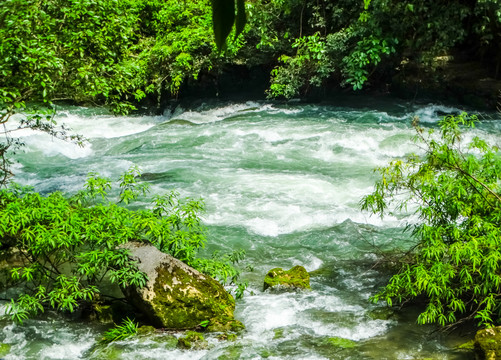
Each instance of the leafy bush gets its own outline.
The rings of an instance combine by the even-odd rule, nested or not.
[[[106,278],[122,287],[131,285],[143,287],[147,280],[145,274],[139,271],[124,249],[119,246],[129,241],[149,241],[163,251],[191,265],[196,265],[196,251],[206,245],[205,228],[201,222],[200,214],[203,210],[203,203],[198,200],[181,201],[175,192],[153,198],[151,209],[132,210],[120,205],[128,203],[147,191],[146,184],[138,183],[139,170],[134,166],[121,177],[119,197],[115,202],[109,201],[110,181],[93,173],[89,174],[84,190],[70,197],[58,192],[43,196],[29,189],[15,186],[0,190],[0,250],[17,252],[23,259],[23,265],[11,269],[12,279],[20,291],[20,295],[12,300],[9,311],[13,319],[20,322],[49,308],[72,312],[83,303],[91,301],[101,293],[100,286]],[[235,272],[225,262],[211,265],[208,259],[203,270],[210,275],[218,276],[223,271]]]
[[[453,324],[475,318],[481,326],[494,324],[500,316],[501,302],[499,297],[501,260],[501,200],[500,193],[501,155],[497,146],[491,145],[478,137],[473,137],[470,141],[462,132],[462,127],[472,128],[477,118],[463,113],[458,116],[447,116],[440,123],[440,131],[435,135],[432,130],[427,132],[414,121],[419,146],[425,151],[423,155],[410,155],[403,159],[393,161],[388,167],[377,169],[381,176],[375,187],[374,192],[363,199],[362,208],[383,216],[389,212],[414,209],[420,221],[411,225],[413,239],[416,241],[397,274],[393,275],[386,287],[373,297],[374,301],[384,300],[390,305],[411,300],[424,300],[427,308],[418,316],[418,323]]]

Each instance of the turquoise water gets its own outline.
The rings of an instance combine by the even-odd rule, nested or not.
[[[410,123],[416,114],[425,127],[435,127],[439,114],[461,110],[432,104],[415,105],[393,101],[367,100],[362,107],[358,98],[358,103],[342,106],[262,103],[258,102],[202,104],[191,108],[181,106],[160,116],[112,116],[98,109],[74,107],[59,109],[57,119],[88,139],[84,148],[30,131],[18,132],[26,144],[25,152],[19,154],[15,165],[16,181],[31,185],[43,192],[58,190],[73,192],[81,187],[89,170],[116,179],[134,163],[141,168],[153,194],[175,189],[185,196],[204,199],[207,210],[203,218],[209,229],[207,253],[217,250],[245,249],[247,253],[242,278],[250,283],[245,297],[237,301],[236,316],[248,329],[234,342],[220,341],[209,335],[209,349],[193,351],[173,349],[153,336],[116,344],[107,349],[97,349],[95,345],[105,328],[85,325],[53,315],[47,319],[30,321],[24,326],[12,325],[3,317],[0,342],[11,344],[11,352],[4,359],[77,359],[117,357],[127,359],[469,359],[472,355],[453,348],[468,339],[460,336],[432,333],[433,327],[416,326],[416,311],[390,312],[381,305],[370,304],[368,299],[386,280],[388,275],[374,267],[379,249],[406,248],[413,242],[401,229],[414,217],[401,215],[381,219],[360,211],[358,203],[363,195],[370,192],[375,179],[372,169],[411,152],[419,151],[412,142],[413,133]],[[289,268],[301,264],[312,273],[310,292],[276,294],[262,291],[264,274],[273,267]],[[499,114],[483,114],[486,122],[467,136],[479,133],[496,143],[500,140]],[[334,337],[349,339],[353,347],[336,347],[327,340]]]

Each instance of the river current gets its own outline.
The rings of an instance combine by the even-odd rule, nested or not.
[[[18,153],[14,167],[17,182],[34,186],[37,191],[46,192],[57,190],[71,193],[80,190],[90,170],[115,180],[132,165],[138,165],[151,186],[151,195],[176,189],[182,197],[203,198],[206,204],[204,219],[209,231],[206,253],[244,249],[247,255],[242,265],[242,279],[250,283],[245,296],[237,301],[235,315],[247,328],[235,341],[220,341],[209,335],[209,349],[187,351],[173,348],[155,337],[140,337],[110,345],[108,349],[96,349],[96,344],[106,327],[84,324],[52,314],[46,318],[28,321],[24,326],[12,325],[5,314],[1,319],[0,342],[12,346],[5,359],[92,359],[105,358],[136,359],[471,359],[473,354],[454,348],[469,338],[460,336],[433,332],[434,327],[416,325],[416,310],[390,311],[381,304],[371,304],[368,299],[389,277],[384,271],[373,267],[380,249],[407,248],[413,241],[402,230],[414,217],[398,215],[381,219],[358,210],[361,197],[370,192],[376,178],[371,169],[387,164],[391,160],[419,150],[413,142],[412,118],[418,115],[424,127],[436,127],[440,114],[457,112],[463,109],[432,104],[411,104],[398,101],[356,98],[341,105],[282,104],[262,102],[222,103],[200,103],[196,106],[181,106],[157,116],[114,116],[96,108],[71,107],[59,109],[56,120],[88,138],[87,146],[81,147],[31,131],[17,132],[26,144],[23,152]],[[274,293],[262,291],[264,274],[274,267],[289,268],[301,264],[311,273],[311,292]],[[500,114],[483,114],[484,123],[466,135],[480,134],[496,144],[501,138]],[[334,346],[332,338],[348,339],[349,346]]]

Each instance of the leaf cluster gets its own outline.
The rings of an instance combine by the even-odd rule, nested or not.
[[[12,300],[9,311],[13,319],[19,322],[49,309],[72,312],[83,303],[92,301],[102,294],[101,287],[107,281],[123,287],[132,286],[143,287],[147,280],[146,275],[138,270],[136,265],[120,245],[130,241],[139,241],[152,243],[161,250],[189,264],[195,264],[197,250],[205,246],[206,232],[199,215],[203,210],[203,202],[199,200],[181,200],[176,192],[154,197],[150,208],[135,210],[122,206],[147,193],[147,185],[138,181],[140,174],[137,167],[133,167],[120,178],[118,198],[114,201],[110,200],[112,185],[109,179],[103,178],[94,173],[89,174],[84,190],[70,197],[57,192],[43,196],[29,188],[23,188],[13,184],[8,188],[0,190],[0,252],[17,252],[24,262],[12,268],[10,273],[19,295]],[[216,263],[205,272],[221,274],[228,273],[235,277],[235,271],[224,262]]]
[[[116,325],[111,329],[104,333],[102,340],[103,343],[109,343],[115,341],[123,340],[133,336],[137,334],[138,324],[133,322],[130,318],[126,318],[120,325]]]
[[[361,207],[381,216],[396,211],[414,211],[420,221],[409,225],[415,243],[407,260],[382,291],[373,297],[374,301],[385,300],[389,305],[414,300],[425,301],[425,308],[418,318],[419,323],[455,324],[470,319],[477,319],[480,325],[491,325],[497,322],[501,313],[500,289],[501,281],[501,200],[500,193],[501,155],[498,148],[475,136],[469,139],[471,131],[465,134],[464,129],[473,128],[477,118],[463,113],[457,116],[447,116],[441,122],[438,134],[420,128],[417,117],[413,122],[417,133],[416,140],[424,153],[420,155],[412,154],[403,159],[393,161],[389,166],[377,169],[380,178],[375,185],[374,192],[363,199]]]

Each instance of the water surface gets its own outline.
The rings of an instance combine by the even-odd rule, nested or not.
[[[80,189],[90,170],[115,180],[134,163],[141,168],[153,194],[177,189],[183,197],[204,198],[207,210],[203,218],[209,229],[207,253],[217,250],[245,249],[247,253],[242,278],[250,283],[245,297],[237,301],[236,316],[248,329],[234,342],[219,341],[209,335],[210,349],[194,351],[173,349],[154,337],[142,338],[111,345],[106,354],[126,359],[469,359],[472,355],[453,348],[468,339],[431,332],[434,328],[415,325],[416,312],[412,310],[392,313],[382,305],[371,304],[368,300],[384,282],[388,275],[374,267],[379,250],[408,247],[413,241],[401,230],[413,217],[391,216],[382,220],[359,211],[360,198],[371,191],[375,178],[372,168],[384,165],[394,158],[418,151],[413,142],[412,118],[417,115],[425,127],[436,127],[438,114],[460,111],[455,108],[430,104],[414,105],[405,103],[368,101],[366,105],[343,106],[260,103],[256,102],[203,104],[195,108],[179,107],[160,116],[112,116],[98,109],[74,107],[60,109],[56,120],[89,139],[84,148],[29,131],[20,134],[26,144],[26,151],[18,155],[16,182],[33,185],[40,192],[60,190],[72,193]],[[48,319],[30,321],[24,326],[12,325],[4,315],[0,341],[12,345],[11,352],[5,359],[82,359],[103,357],[103,352],[95,351],[95,344],[106,328],[83,325],[52,314]],[[289,268],[301,264],[312,274],[310,292],[276,294],[262,291],[264,274],[273,267]],[[495,142],[500,140],[499,115],[486,114],[486,123],[467,135],[480,134]],[[330,344],[328,338],[342,338],[354,341],[354,347],[337,347]]]

